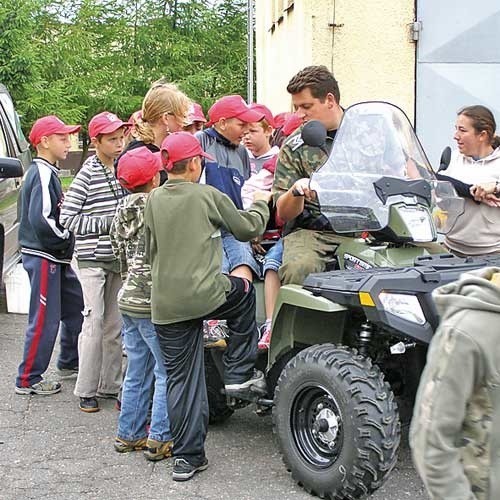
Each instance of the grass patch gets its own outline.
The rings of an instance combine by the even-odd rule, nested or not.
[[[69,176],[65,177],[61,177],[60,179],[63,191],[66,192],[68,189],[74,177],[72,176]]]

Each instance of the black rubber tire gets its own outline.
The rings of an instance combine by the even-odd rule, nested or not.
[[[225,395],[221,393],[221,389],[223,389],[224,385],[216,366],[209,352],[205,351],[205,368],[207,392],[209,407],[209,424],[214,425],[221,424],[230,418],[234,412],[234,410],[228,407]]]
[[[392,392],[378,367],[372,364],[371,360],[360,355],[354,349],[330,344],[322,344],[305,349],[296,355],[285,367],[278,381],[275,393],[275,406],[273,410],[273,423],[284,462],[295,481],[307,491],[322,498],[341,499],[357,499],[371,493],[381,486],[396,463],[400,437],[400,424],[397,406]],[[324,431],[313,433],[313,422],[317,426],[325,412],[324,407],[329,415],[336,415],[338,426],[338,433],[329,434],[326,445]]]

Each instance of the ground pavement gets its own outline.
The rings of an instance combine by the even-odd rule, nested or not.
[[[85,500],[90,499],[113,500],[253,500],[309,500],[313,498],[295,484],[283,466],[272,431],[271,417],[256,417],[249,408],[237,412],[225,425],[210,428],[207,443],[207,453],[211,467],[184,484],[171,481],[171,459],[152,464],[146,461],[140,452],[119,455],[112,447],[118,414],[110,400],[101,400],[102,411],[94,414],[85,414],[78,409],[76,397],[72,393],[74,381],[64,381],[62,393],[51,396],[22,396],[14,394],[14,379],[22,351],[26,316],[0,313],[0,500],[46,499],[55,500]],[[369,500],[423,500],[427,498],[412,466],[405,437],[397,467],[385,485],[372,496]],[[48,376],[55,377],[53,364]]]

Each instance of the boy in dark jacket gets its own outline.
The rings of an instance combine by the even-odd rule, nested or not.
[[[228,196],[211,186],[197,184],[202,171],[201,157],[209,158],[192,135],[186,132],[170,134],[162,143],[162,152],[169,175],[168,181],[150,194],[145,210],[146,242],[146,254],[150,257],[152,278],[152,320],[158,335],[168,377],[167,403],[174,443],[173,452],[174,459],[173,479],[178,481],[189,480],[196,472],[206,469],[208,465],[204,448],[208,422],[208,403],[205,379],[202,324],[204,319],[210,318],[227,320],[229,335],[224,356],[224,380],[226,394],[233,394],[243,391],[266,392],[266,384],[262,373],[254,370],[257,351],[258,334],[255,319],[255,292],[250,280],[221,274],[222,249],[221,229],[227,230],[240,240],[247,241],[263,233],[269,216],[269,193],[256,193],[254,204],[246,211],[238,210]]]
[[[76,372],[78,368],[78,338],[82,323],[83,298],[80,284],[70,265],[74,243],[73,235],[59,223],[59,217],[63,194],[58,174],[57,161],[65,159],[70,147],[69,135],[78,132],[80,125],[68,126],[55,116],[46,116],[36,121],[28,137],[37,150],[37,154],[25,176],[19,198],[19,214],[20,218],[19,235],[23,266],[29,275],[31,291],[28,325],[26,333],[23,359],[19,367],[15,390],[17,394],[30,394],[49,395],[61,391],[60,382],[43,380],[42,375],[48,367],[59,328],[61,322],[60,342],[61,346],[57,367],[62,372]]]

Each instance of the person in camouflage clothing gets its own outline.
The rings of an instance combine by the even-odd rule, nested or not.
[[[128,360],[128,364],[122,390],[121,408],[114,446],[117,452],[126,452],[143,449],[146,459],[156,461],[171,456],[172,440],[167,405],[167,375],[164,366],[158,338],[151,320],[151,291],[152,281],[150,264],[145,261],[145,237],[144,212],[149,192],[159,185],[161,165],[159,154],[151,152],[146,146],[127,151],[119,158],[117,166],[117,177],[121,185],[132,193],[120,201],[110,232],[111,241],[115,255],[119,258],[124,282],[118,294],[118,303],[123,319],[123,340]],[[150,430],[147,436],[146,424],[153,381],[154,391]]]
[[[327,155],[318,147],[310,147],[301,140],[301,126],[283,145],[278,158],[273,187],[273,195],[279,217],[285,221],[283,263],[279,271],[281,281],[285,284],[294,283],[300,285],[309,273],[324,271],[334,259],[334,252],[341,238],[333,232],[327,220],[321,213],[313,191],[309,191],[309,181],[312,173],[326,161]],[[340,96],[338,84],[332,73],[324,66],[311,66],[303,69],[290,80],[286,90],[291,94],[296,113],[304,123],[310,120],[319,120],[324,124],[328,132],[326,150],[331,151],[333,139],[342,117],[343,111],[339,104]]]
[[[500,396],[500,358],[498,322],[500,311],[500,268],[486,268],[463,275],[460,280],[436,289],[433,295],[441,318],[441,323],[431,342],[426,365],[419,385],[410,432],[410,441],[414,462],[431,498],[437,500],[496,500],[500,498]]]

